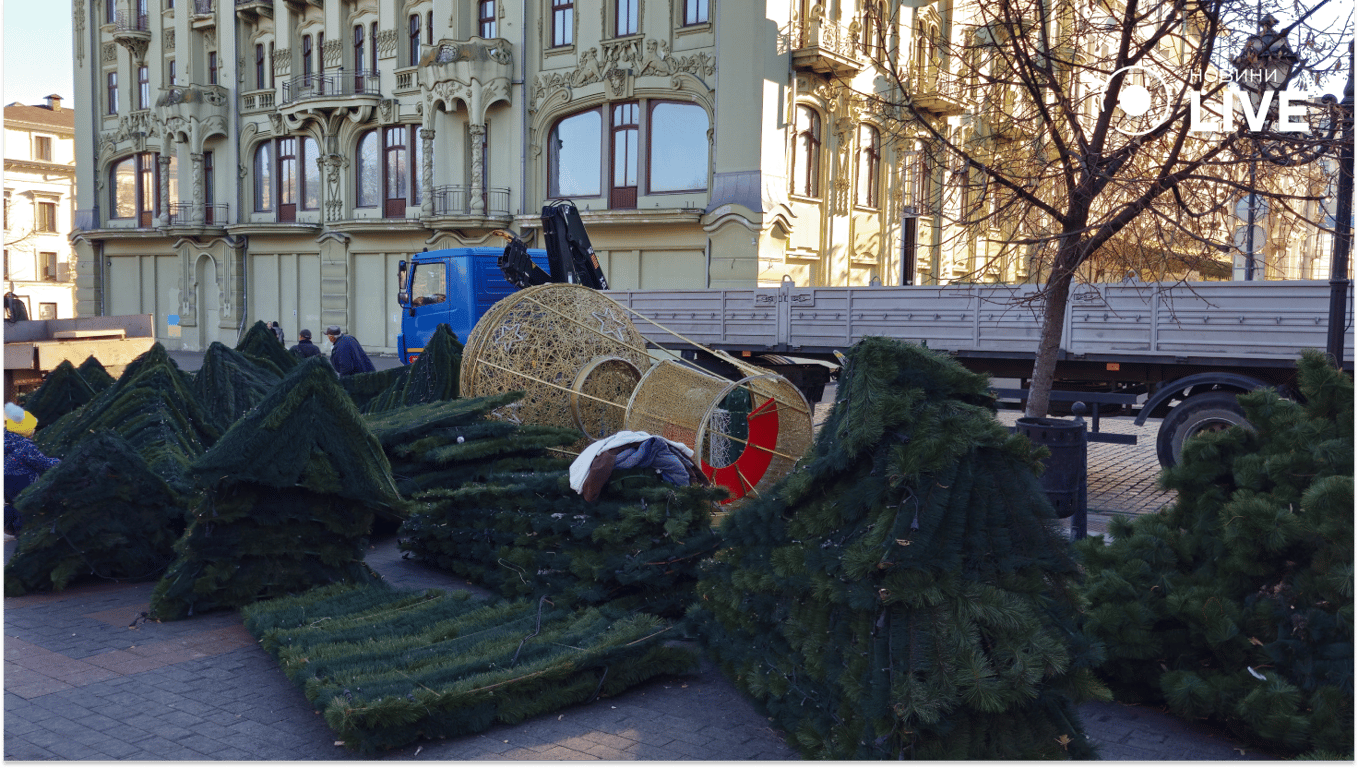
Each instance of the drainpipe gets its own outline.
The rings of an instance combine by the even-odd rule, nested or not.
[[[94,227],[97,231],[102,225],[102,219],[98,184],[98,180],[101,170],[98,165],[99,150],[99,128],[102,115],[99,106],[99,76],[100,68],[97,62],[100,50],[98,32],[99,25],[94,23],[95,8],[90,7],[89,35],[90,39],[89,57],[90,102],[88,109],[91,128],[92,165],[94,178],[92,182],[93,215]],[[107,267],[104,249],[104,239],[90,240],[97,257],[95,265],[97,271],[99,288],[98,315],[104,317],[107,313]]]
[[[520,0],[520,11],[521,43],[520,48],[519,79],[517,83],[521,88],[521,136],[522,146],[520,208],[520,215],[527,215],[528,167],[530,159],[529,148],[529,133],[528,110],[527,105],[529,96],[526,78],[526,70],[527,48],[526,44],[528,23],[527,18],[527,0]]]

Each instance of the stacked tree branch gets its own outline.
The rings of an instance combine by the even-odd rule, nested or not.
[[[665,643],[672,632],[654,616],[628,613],[611,606],[573,610],[560,601],[526,600],[486,603],[469,599],[467,593],[393,591],[381,585],[361,586],[338,585],[252,605],[245,610],[246,625],[334,729],[347,748],[369,752],[401,746],[421,738],[444,738],[478,733],[497,723],[511,723],[599,697],[608,697],[655,676],[689,671],[696,665],[696,652]]]
[[[761,704],[807,758],[819,759],[982,759],[1091,758],[1095,755],[1078,718],[1076,702],[1106,694],[1091,673],[1101,656],[1078,629],[1077,567],[1034,472],[1040,468],[1027,441],[1011,434],[993,418],[986,377],[968,372],[946,356],[892,340],[870,338],[850,350],[834,407],[811,452],[773,492],[736,510],[723,524],[724,547],[700,583],[692,618],[726,675]]]

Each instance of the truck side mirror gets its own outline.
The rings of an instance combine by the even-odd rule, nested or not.
[[[397,300],[399,305],[404,307],[409,305],[410,301],[409,293],[405,290],[398,291]]]

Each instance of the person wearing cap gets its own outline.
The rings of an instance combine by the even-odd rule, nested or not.
[[[334,346],[331,355],[331,362],[336,371],[342,376],[375,371],[375,367],[371,362],[359,342],[353,336],[342,333],[339,326],[332,325],[326,328],[325,334]]]
[[[12,539],[20,530],[22,521],[18,511],[12,506],[12,502],[22,490],[37,480],[42,473],[60,463],[59,459],[49,458],[40,451],[31,439],[37,425],[36,417],[16,404],[8,402],[5,406],[4,497],[5,502],[4,531],[6,540]]]
[[[289,349],[292,354],[303,359],[315,356],[321,354],[320,349],[312,341],[312,335],[310,330],[304,329],[299,332],[299,339],[298,343]]]

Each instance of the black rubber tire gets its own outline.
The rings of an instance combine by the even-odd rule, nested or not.
[[[1236,399],[1238,393],[1232,392],[1214,391],[1191,396],[1173,408],[1162,421],[1157,436],[1156,446],[1159,461],[1162,467],[1169,467],[1177,464],[1185,441],[1194,435],[1206,431],[1216,431],[1236,425],[1252,429]]]

